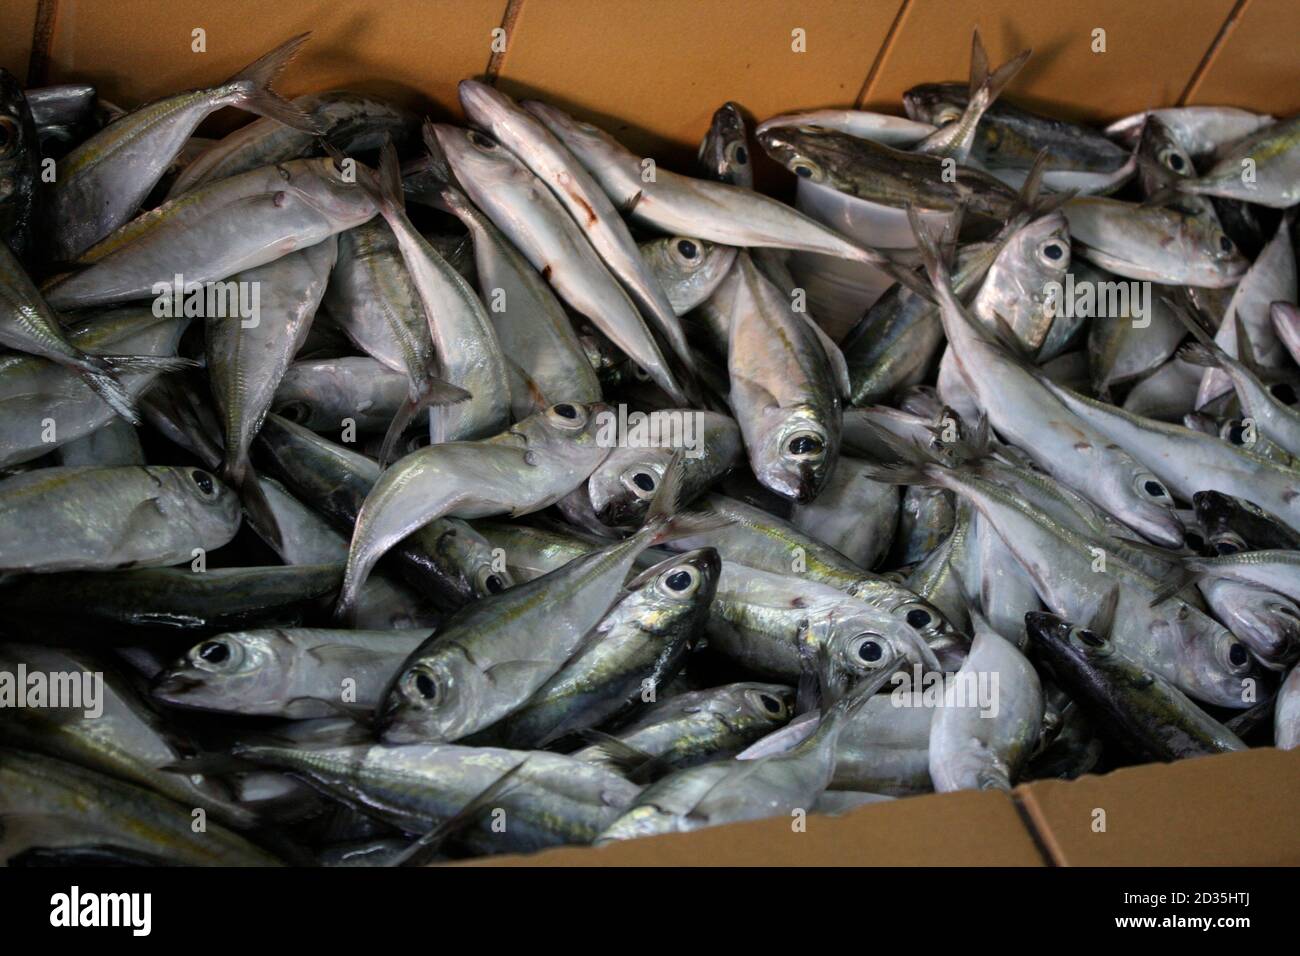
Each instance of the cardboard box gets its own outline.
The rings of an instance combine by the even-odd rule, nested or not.
[[[655,0],[396,0],[364,5],[327,0],[191,2],[187,0],[4,0],[6,30],[0,36],[0,65],[33,84],[93,81],[106,99],[127,107],[188,87],[220,81],[286,38],[309,29],[314,37],[279,85],[288,96],[342,86],[380,94],[438,118],[461,118],[454,87],[465,76],[484,76],[513,95],[538,93],[611,130],[633,149],[685,170],[716,106],[731,98],[758,118],[808,107],[854,106],[900,112],[900,93],[914,83],[964,77],[971,30],[978,24],[994,63],[1029,45],[1035,55],[1004,97],[1079,120],[1102,121],[1149,107],[1179,104],[1231,105],[1284,115],[1300,111],[1300,65],[1292,41],[1300,32],[1300,5],[1291,0],[1115,0],[1069,4],[1000,0],[961,4],[946,0]],[[531,856],[474,860],[468,865],[843,865],[866,864],[1066,866],[1300,864],[1300,754],[1265,749],[1168,765],[1135,767],[1071,782],[1041,781],[1019,786],[1013,794],[969,793],[926,796],[867,806],[838,817],[810,816],[804,833],[780,818],[599,848],[563,848]],[[214,135],[247,121],[247,115],[228,110],[204,129]],[[777,181],[770,163],[759,184]],[[1093,828],[1104,810],[1105,830]]]

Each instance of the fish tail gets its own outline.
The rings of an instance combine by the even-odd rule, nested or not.
[[[320,135],[324,130],[319,122],[295,104],[270,89],[270,85],[282,71],[296,56],[310,35],[308,31],[292,38],[250,64],[229,80],[228,84],[237,88],[233,105],[258,115],[273,119],[293,128]]]
[[[428,153],[429,166],[439,181],[453,187],[457,181],[444,151],[438,141],[432,121],[427,116],[422,125],[422,139]]]
[[[126,388],[107,364],[95,361],[84,364],[78,364],[78,369],[88,386],[119,416],[133,425],[139,426],[143,421],[135,402]]]
[[[414,391],[399,407],[385,435],[379,454],[380,467],[387,467],[394,459],[394,453],[398,442],[411,422],[422,412],[433,407],[462,403],[470,399],[470,393],[439,378],[429,376],[414,387]]]
[[[960,309],[961,307],[953,291],[949,259],[921,219],[915,208],[908,204],[907,213],[923,266],[933,288],[933,292],[940,305]]]
[[[987,56],[976,29],[973,39],[971,84],[972,88],[971,101],[980,100],[979,114],[985,112],[998,98],[1023,67],[1031,55],[1031,49],[1024,50],[989,74]],[[981,65],[977,61],[977,51],[982,62],[982,75],[976,85],[976,68]]]
[[[223,480],[235,487],[251,524],[273,549],[278,553],[283,549],[283,538],[274,511],[245,450],[237,461],[223,468]]]

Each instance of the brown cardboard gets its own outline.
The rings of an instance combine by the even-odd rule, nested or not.
[[[466,865],[495,866],[870,866],[879,865],[952,866],[957,865],[1044,866],[1045,860],[1008,794],[992,792],[959,792],[902,799],[858,808],[840,816],[807,815],[805,832],[794,832],[793,818],[779,818],[630,841],[597,848],[566,847],[527,856],[486,857]]]
[[[1246,0],[1240,14],[1228,29],[1218,50],[1187,97],[1188,104],[1227,105],[1284,115],[1300,110],[1300,97],[1294,77],[1297,60],[1295,42],[1300,35],[1300,5],[1293,0]]]
[[[942,80],[965,81],[972,30],[978,26],[993,64],[1004,62],[1026,46],[1034,50],[1030,60],[1003,96],[1026,109],[1049,109],[1053,115],[1082,120],[1102,120],[1176,102],[1234,4],[1232,0],[1155,0],[1141,3],[1035,3],[1022,0],[986,0],[965,5],[944,0],[908,0],[897,36],[885,53],[878,74],[862,99],[867,108],[895,112],[902,93],[913,84]],[[1092,30],[1105,30],[1105,53],[1092,52]]]
[[[0,32],[0,65],[25,84],[27,78],[29,57],[36,20],[38,0],[4,0],[4,28]]]
[[[1087,776],[1071,782],[1052,780],[1037,781],[1017,787],[1014,794],[1055,865],[1082,866],[1234,866],[1300,865],[1300,752],[1260,748],[1251,751],[1122,769],[1103,776]],[[1093,830],[1098,811],[1104,811],[1105,832]]]

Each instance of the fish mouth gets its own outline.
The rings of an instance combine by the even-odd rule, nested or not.
[[[203,681],[185,672],[162,672],[150,688],[151,695],[165,700],[181,698],[204,685]]]

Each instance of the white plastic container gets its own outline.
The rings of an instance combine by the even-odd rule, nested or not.
[[[887,274],[870,265],[816,254],[797,252],[790,255],[789,266],[793,276],[807,292],[809,312],[832,338],[838,341],[893,282]],[[905,210],[860,199],[801,178],[797,184],[796,207],[806,215],[865,245],[882,250],[915,250],[915,242]],[[947,223],[950,213],[922,213],[922,219],[930,229],[937,231]],[[920,258],[903,256],[903,261],[915,264]]]

